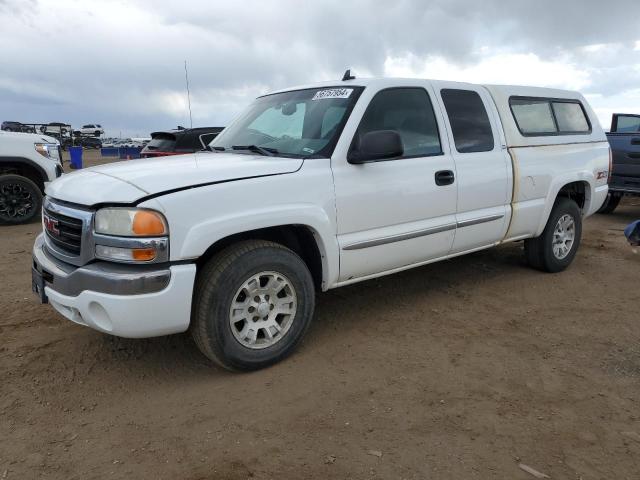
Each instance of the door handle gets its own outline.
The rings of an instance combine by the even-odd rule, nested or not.
[[[441,186],[449,185],[453,184],[455,180],[455,176],[453,171],[449,170],[444,170],[435,172],[435,181],[436,185]]]
[[[640,138],[634,138],[632,139],[631,140],[631,145],[640,145]]]

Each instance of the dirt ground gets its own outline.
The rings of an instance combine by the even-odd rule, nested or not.
[[[585,224],[583,242],[574,264],[566,272],[552,276],[531,270],[523,263],[521,244],[509,245],[319,295],[314,325],[296,354],[281,364],[252,374],[230,374],[209,364],[186,334],[140,341],[114,338],[74,324],[37,302],[30,290],[30,249],[40,224],[0,228],[0,479],[95,479],[101,478],[242,479],[535,479],[517,465],[521,462],[554,479],[640,479],[640,254],[634,254],[623,238],[622,227],[640,216],[640,200],[633,198],[612,215],[591,217]]]

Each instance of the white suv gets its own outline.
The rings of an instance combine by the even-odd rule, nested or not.
[[[98,137],[99,136],[104,134],[104,130],[101,125],[97,124],[86,124],[88,125],[83,125],[81,129],[80,128],[80,133],[83,135],[89,135]]]
[[[29,222],[40,214],[44,189],[49,182],[62,175],[62,171],[60,144],[56,139],[46,135],[21,133],[0,132],[0,223],[7,224],[17,224]]]

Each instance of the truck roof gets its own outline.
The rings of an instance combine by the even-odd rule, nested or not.
[[[606,142],[606,136],[595,113],[581,93],[576,91],[552,88],[528,86],[484,84],[446,81],[448,88],[457,87],[461,89],[480,86],[486,89],[494,100],[506,138],[507,146],[512,147],[535,146],[573,143]],[[582,104],[591,126],[590,134],[569,135],[523,136],[519,130],[511,112],[509,101],[510,97],[538,97],[550,99],[576,100]],[[372,87],[379,89],[403,86],[418,86],[422,83],[436,83],[441,80],[413,78],[357,78],[350,80],[337,80],[320,82],[281,89],[267,93],[267,95],[295,90],[318,88]]]

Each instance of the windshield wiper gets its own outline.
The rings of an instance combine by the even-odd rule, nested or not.
[[[273,156],[279,153],[277,149],[265,147],[261,147],[256,145],[233,145],[231,148],[234,150],[246,150],[266,156]]]
[[[210,146],[208,147],[212,150],[210,151],[225,151],[226,149],[225,147],[219,146]]]

